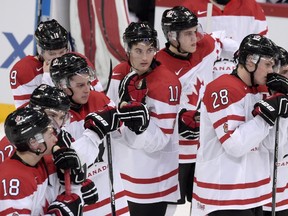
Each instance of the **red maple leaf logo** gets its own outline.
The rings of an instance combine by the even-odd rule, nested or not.
[[[204,82],[200,80],[199,80],[198,76],[194,85],[194,89],[193,89],[191,94],[186,96],[188,97],[188,103],[194,106],[197,106],[198,103],[200,90],[201,86],[205,85],[204,84]]]

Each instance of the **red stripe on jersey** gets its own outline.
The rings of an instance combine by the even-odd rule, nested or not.
[[[225,117],[220,119],[213,124],[214,129],[215,129],[227,122],[227,118],[225,115]]]
[[[282,187],[278,187],[277,189],[277,193],[283,193],[287,188],[288,190],[288,182],[286,185]],[[287,201],[288,201],[288,200],[287,199]]]
[[[28,100],[26,99],[30,100],[31,94],[25,94],[23,95],[14,95],[14,100]]]
[[[286,199],[284,200],[283,200],[279,202],[276,203],[276,207],[279,207],[284,206],[288,204],[288,200]],[[265,204],[265,206],[272,207],[272,203],[268,203],[270,204]]]
[[[82,1],[79,0],[77,3],[78,7],[78,11],[79,19],[81,30],[81,34],[84,45],[84,51],[85,55],[91,62],[95,62],[95,50],[97,49],[96,44],[95,37],[96,39],[95,30],[95,15],[93,11],[93,5],[91,1],[87,1],[87,4]]]
[[[264,185],[266,185],[270,182],[270,178],[268,178],[261,180],[257,182],[250,182],[239,184],[224,184],[206,183],[198,181],[196,177],[195,176],[194,181],[198,187],[206,188],[207,189],[224,190],[229,190],[244,189],[260,187]]]
[[[98,201],[94,204],[89,205],[84,207],[84,210],[87,211],[92,210],[98,208],[99,208],[108,204],[110,204],[110,197],[107,198],[100,201]],[[115,198],[116,200],[121,198],[125,196],[126,196],[126,192],[124,191],[120,191],[122,192],[119,192],[115,194]]]
[[[261,32],[259,32],[259,34],[264,36],[267,35],[268,31],[268,28],[265,28],[267,29]]]
[[[180,154],[179,157],[179,159],[196,159],[196,154],[186,155]]]
[[[227,132],[229,133],[227,133],[218,140],[221,142],[222,145],[228,138],[229,140],[231,133]]]
[[[222,125],[228,121],[230,120],[235,121],[239,121],[243,122],[245,121],[245,117],[244,116],[232,115],[228,115],[228,116],[221,119],[220,119],[213,124],[213,126],[215,129]]]
[[[126,207],[118,210],[116,210],[116,215],[121,215],[129,212],[129,209],[127,205]],[[109,214],[108,216],[112,215],[113,214]]]
[[[164,181],[178,174],[178,169],[176,169],[172,171],[171,172],[164,175],[153,178],[146,179],[134,178],[125,174],[121,173],[121,178],[132,183],[141,184],[155,184],[153,183]]]
[[[191,146],[195,145],[199,145],[199,140],[179,140],[179,145],[184,146],[190,146],[191,144]]]
[[[224,206],[229,205],[245,205],[249,204],[258,203],[269,198],[271,198],[271,193],[260,196],[256,198],[244,199],[239,199],[231,200],[233,199],[227,200],[218,200],[204,199],[200,197],[194,193],[193,194],[193,198],[202,203],[204,203],[210,205]]]
[[[173,134],[174,130],[175,129],[172,129],[160,128],[163,133],[166,134]]]
[[[150,116],[153,117],[160,119],[172,119],[170,118],[175,119],[176,117],[176,113],[170,113],[158,114],[154,112],[150,112]]]
[[[244,123],[245,119],[245,116],[233,115],[228,115],[227,118],[229,122],[229,120],[234,121],[243,121]]]
[[[127,191],[127,196],[140,199],[150,199],[154,198],[163,197],[176,191],[177,191],[178,187],[178,185],[176,185],[164,191],[159,192],[155,193],[145,194],[134,193],[129,191]]]
[[[31,210],[25,209],[18,209],[14,208],[10,208],[8,209],[3,210],[5,211],[0,212],[0,215],[8,215],[10,214],[15,215],[13,214],[18,215],[26,214],[30,215],[31,214]]]

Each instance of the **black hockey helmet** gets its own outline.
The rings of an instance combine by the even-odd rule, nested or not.
[[[51,122],[46,113],[38,111],[28,107],[23,107],[25,108],[20,108],[8,115],[6,119],[4,124],[4,128],[6,136],[10,142],[15,145],[18,151],[29,151],[30,149],[28,143],[31,138],[35,139],[39,142],[44,142],[43,136],[39,136],[47,129]]]
[[[43,22],[40,22],[35,32],[35,37],[37,45],[41,47],[44,50],[55,50],[64,48],[68,48],[68,32],[54,19]]]
[[[124,45],[127,53],[127,48],[131,49],[132,45],[138,42],[145,41],[153,43],[153,45],[157,50],[159,47],[159,45],[157,37],[157,31],[151,27],[149,26],[148,22],[133,22],[129,24],[129,25],[125,30],[123,37]]]
[[[283,66],[288,64],[288,54],[287,50],[279,46],[278,45],[279,53],[279,57],[280,65]]]
[[[51,62],[50,69],[50,73],[52,80],[55,85],[55,86],[62,87],[66,85],[69,85],[69,79],[73,76],[79,74],[89,74],[90,78],[90,80],[92,80],[96,79],[96,75],[95,70],[88,66],[88,64],[86,60],[83,56],[79,55],[76,53],[66,53],[60,57],[54,58]]]
[[[33,108],[40,109],[38,110],[51,109],[60,110],[66,112],[70,109],[70,101],[68,96],[61,89],[44,84],[42,84],[36,88],[33,92],[30,98],[29,106]]]
[[[239,47],[239,49],[236,56],[238,57],[239,61],[240,64],[245,65],[247,56],[250,55],[257,55],[260,57],[264,56],[274,58],[277,62],[277,60],[279,56],[279,51],[275,43],[266,37],[258,34],[248,34],[242,41]]]
[[[162,17],[161,23],[163,32],[167,40],[168,38],[168,32],[169,32],[173,31],[178,32],[198,25],[198,19],[196,15],[188,9],[186,7],[180,6],[176,6],[171,9],[168,9],[163,12]]]

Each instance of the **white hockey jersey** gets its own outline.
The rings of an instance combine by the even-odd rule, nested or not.
[[[203,95],[204,89],[207,84],[213,80],[213,66],[214,62],[217,58],[220,53],[220,46],[211,36],[206,34],[197,44],[197,50],[188,57],[186,58],[182,57],[175,57],[175,55],[171,54],[165,49],[160,50],[157,54],[156,58],[169,69],[173,73],[178,77],[180,82],[181,82],[182,90],[180,102],[180,109],[185,108],[188,110],[199,110],[199,105]],[[189,140],[179,136],[179,163],[194,163],[196,160],[197,149],[199,144],[199,140]]]
[[[148,128],[142,134],[138,135],[131,131],[125,126],[121,128],[121,136],[113,136],[112,143],[116,163],[120,166],[121,177],[123,181],[125,190],[127,191],[128,200],[137,203],[152,203],[166,201],[174,202],[179,199],[178,178],[178,136],[174,129],[175,125],[181,90],[181,84],[175,75],[170,72],[163,65],[159,65],[151,71],[141,76],[140,79],[145,77],[148,90],[145,101],[150,114],[150,120]],[[130,65],[126,61],[114,67],[110,87],[107,93],[113,101],[119,103],[118,92],[119,82],[130,72]]]
[[[105,138],[104,140],[104,144],[102,144],[103,140],[101,140],[96,133],[84,128],[84,118],[91,112],[102,110],[104,110],[107,106],[114,107],[114,104],[103,92],[91,91],[88,102],[78,110],[70,109],[71,117],[71,123],[65,127],[66,129],[76,141],[71,145],[76,151],[82,163],[87,165],[88,168],[86,176],[94,182],[97,188],[99,199],[95,204],[84,206],[83,216],[107,215],[111,214],[110,194],[111,190],[106,145]],[[115,196],[116,215],[126,216],[130,215],[129,212],[126,194],[123,188],[123,186],[117,166],[113,163],[113,172],[114,184],[113,184]]]
[[[39,61],[35,56],[29,56],[31,55],[25,57],[16,63],[12,68],[10,72],[10,86],[12,90],[14,101],[16,108],[20,107],[28,103],[30,99],[32,93],[39,85],[44,84],[54,86],[49,73],[43,72],[43,62]],[[92,85],[96,91],[104,91],[101,84],[97,79],[92,82]],[[89,62],[89,66],[93,67],[93,65]]]
[[[211,33],[213,32],[224,31],[225,36],[235,41],[240,45],[243,38],[249,34],[256,34],[267,35],[268,31],[268,26],[264,12],[259,3],[254,0],[235,0],[228,2],[222,10],[211,2],[211,0],[186,0],[180,4],[186,7],[195,13],[198,18],[198,21],[206,32]],[[213,70],[215,75],[219,76],[223,74],[231,73],[234,68],[236,67],[235,62],[233,62],[222,54],[221,59],[214,64]],[[212,3],[212,13],[210,17],[208,12],[207,7],[208,3]],[[225,46],[229,46],[229,40],[222,44],[225,50]]]
[[[44,160],[40,160],[36,166],[28,166],[23,164],[14,153],[11,158],[7,158],[4,162],[0,164],[0,179],[1,183],[0,188],[0,215],[49,215],[51,214],[46,214],[49,204],[56,200],[56,197],[65,189],[60,185],[55,166],[52,160],[52,155],[48,155],[44,156]],[[73,193],[81,194],[80,191],[80,186],[75,186],[71,188]]]
[[[204,216],[216,210],[239,209],[247,209],[262,206],[270,200],[271,196],[271,190],[269,152],[264,143],[265,139],[269,139],[269,133],[271,128],[260,116],[252,117],[252,111],[255,103],[264,97],[256,88],[249,87],[237,77],[233,75],[223,75],[207,85],[201,106],[200,145],[197,155],[193,193],[192,208],[192,216]]]

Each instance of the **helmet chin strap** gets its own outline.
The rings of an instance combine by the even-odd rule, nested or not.
[[[181,49],[181,44],[178,38],[179,36],[179,32],[173,31],[171,32],[169,32],[168,41],[169,44],[173,47],[177,49],[178,53],[183,54],[189,54],[189,52],[181,50],[180,47]],[[179,44],[176,46],[170,41],[172,40],[173,40],[177,42]],[[170,39],[171,37],[171,40]]]
[[[36,134],[33,136],[35,137],[30,139],[37,141],[38,145],[42,144],[46,147],[45,148],[42,152],[41,149],[39,147],[36,149],[34,149],[33,144],[31,144],[33,148],[32,150],[30,146],[29,148],[29,151],[36,154],[38,157],[41,153],[42,155],[47,149],[47,145],[44,139],[42,134],[40,133]]]
[[[186,51],[182,52],[184,51],[180,50],[181,46],[181,44],[179,40],[177,39],[178,44],[177,49],[178,52],[182,54],[188,54],[190,53]]]
[[[35,150],[29,149],[30,152],[35,153],[38,157],[41,153],[42,155],[47,149],[47,145],[45,141],[43,143],[45,147],[45,148],[42,152],[40,148],[38,148]]]
[[[190,54],[190,52],[184,51],[181,50],[180,47],[181,49],[181,44],[179,40],[178,41],[178,37],[176,40],[178,44],[177,46],[176,46],[169,42],[169,43],[172,47],[176,48],[179,53],[184,54]]]
[[[253,71],[249,71],[246,66],[246,63],[244,66],[245,70],[250,74],[251,86],[256,87],[254,86],[258,86],[258,84],[255,84],[255,82],[254,75],[258,67],[258,63],[260,62],[260,56],[259,58],[255,64],[255,69]]]
[[[71,92],[73,94],[69,95],[68,96],[70,100],[71,104],[70,108],[75,111],[78,112],[79,112],[80,108],[81,110],[82,104],[80,104],[74,101],[72,97],[73,97],[74,93],[72,89],[67,87]]]

